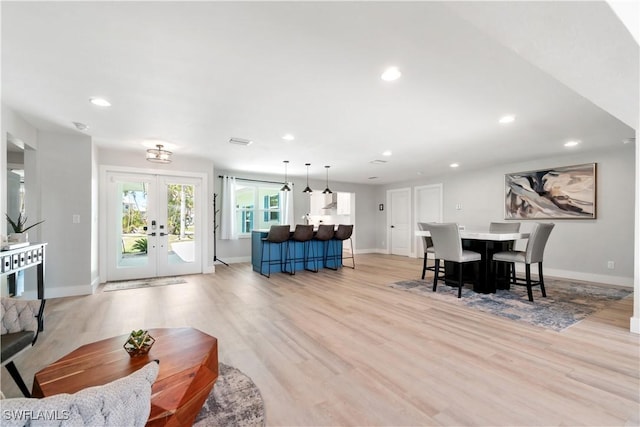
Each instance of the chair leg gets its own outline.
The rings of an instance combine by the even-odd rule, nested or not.
[[[543,275],[542,262],[538,262],[539,279],[542,295],[544,297],[546,297],[546,291],[545,289]]]
[[[460,262],[459,265],[458,270],[459,276],[458,298],[461,298],[461,294],[463,285],[463,263]]]
[[[328,268],[332,270],[337,271],[338,269],[338,261],[337,257],[335,240],[333,239],[332,239],[325,242],[325,263],[324,261],[325,268]],[[328,264],[329,256],[328,254],[330,245],[332,245],[333,243],[334,253],[332,257],[333,259],[333,263],[334,267],[329,267]]]
[[[439,274],[440,261],[441,260],[437,259],[435,261],[435,270],[433,286],[433,292],[436,292],[437,287],[437,283]]]
[[[421,279],[423,280],[425,279],[425,275],[427,268],[427,255],[426,251],[424,255],[423,266],[422,276]]]
[[[529,301],[533,302],[532,287],[531,281],[531,277],[530,264],[525,264],[526,276],[526,284],[528,296]]]
[[[267,245],[265,242],[262,242],[262,254],[260,270],[260,274],[268,278],[270,278],[270,271],[271,267],[270,258],[270,247],[269,250],[269,259],[266,261],[268,266],[268,273],[266,274],[265,275],[262,271],[264,266],[265,260],[264,250]]]
[[[5,365],[8,371],[15,382],[25,397],[30,398],[31,396],[29,391],[17,369],[13,361],[11,361]]]
[[[515,285],[517,284],[516,279],[516,272],[515,263],[511,263],[510,267],[511,277],[511,283],[509,284],[513,284]]]
[[[317,262],[315,258],[315,252],[313,249],[312,241],[310,240],[303,243],[303,255],[304,269],[311,272],[318,273]],[[315,269],[311,269],[307,268],[309,261],[310,256],[312,257],[314,264]]]

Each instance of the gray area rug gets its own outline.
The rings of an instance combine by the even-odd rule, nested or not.
[[[219,368],[219,375],[213,389],[195,420],[194,427],[230,426],[265,426],[264,404],[260,391],[250,378],[236,368],[220,363]]]
[[[560,331],[580,321],[589,315],[606,307],[609,303],[629,296],[633,290],[624,288],[601,286],[595,284],[576,282],[545,278],[546,299],[542,296],[538,287],[533,287],[534,302],[528,302],[526,287],[512,285],[510,290],[499,290],[494,294],[480,294],[473,292],[468,283],[463,290],[461,299],[457,299],[457,288],[452,287],[438,283],[437,292],[432,292],[432,281],[415,280],[398,282],[388,285],[393,288],[403,290],[449,302],[459,303],[477,310],[517,321],[524,322],[549,329]]]
[[[108,282],[104,285],[103,291],[106,292],[121,290],[140,288],[162,286],[186,283],[184,279],[173,277],[163,277],[165,278],[149,279],[128,281]]]

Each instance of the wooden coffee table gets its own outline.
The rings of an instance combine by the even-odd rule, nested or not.
[[[218,375],[218,358],[217,339],[193,328],[169,328],[165,329],[150,329],[149,332],[156,340],[149,353],[141,356],[130,357],[123,347],[128,334],[96,342],[82,346],[35,374],[32,393],[33,397],[44,397],[62,393],[74,393],[87,387],[101,385],[126,376],[155,359],[159,360],[159,374],[152,388],[151,411],[147,426],[191,426],[213,387]]]

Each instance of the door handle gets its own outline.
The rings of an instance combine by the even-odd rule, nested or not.
[[[390,228],[395,228],[395,226],[393,225],[391,225]]]
[[[167,233],[161,232],[160,231],[159,236],[165,236],[169,234]]]
[[[149,233],[148,236],[152,236],[155,237],[156,236],[156,232],[151,232],[153,233]]]

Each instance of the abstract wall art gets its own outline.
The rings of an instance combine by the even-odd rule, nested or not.
[[[506,174],[505,179],[505,219],[596,219],[596,163],[585,164]]]

